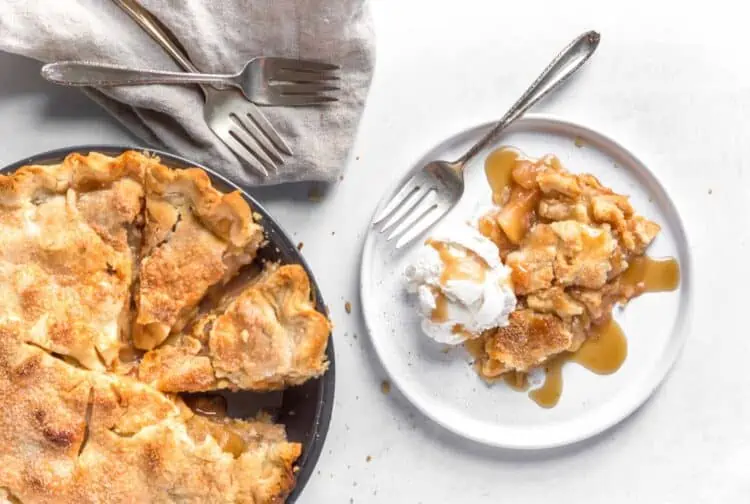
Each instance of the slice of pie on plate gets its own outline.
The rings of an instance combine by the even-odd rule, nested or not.
[[[509,326],[487,331],[474,346],[478,349],[476,367],[481,376],[490,380],[510,371],[527,372],[559,354],[578,350],[595,329],[610,320],[613,306],[618,303],[623,305],[643,292],[643,286],[631,286],[621,279],[633,259],[641,257],[660,230],[660,225],[637,214],[626,197],[604,186],[593,175],[569,173],[553,155],[534,160],[517,153],[509,185],[494,197],[499,205],[480,218],[479,230],[497,245],[506,264],[512,271],[511,277],[518,301],[517,310],[511,314]]]
[[[200,318],[194,326],[191,333],[172,338],[156,350],[146,353],[139,369],[139,379],[164,391],[203,391],[225,388],[261,391],[282,389],[287,386],[296,385],[323,374],[327,368],[325,350],[331,327],[327,318],[314,309],[309,280],[303,268],[297,264],[277,267],[270,266],[256,281],[237,296],[226,300],[219,309]]]

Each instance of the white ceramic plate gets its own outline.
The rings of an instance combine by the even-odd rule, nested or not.
[[[625,309],[614,312],[628,339],[628,357],[618,372],[607,376],[596,375],[573,363],[563,367],[564,389],[558,405],[551,409],[542,409],[524,394],[511,390],[503,382],[488,387],[470,367],[470,359],[461,347],[444,352],[445,347],[433,342],[421,333],[413,299],[405,294],[402,272],[422,240],[397,253],[371,226],[363,250],[361,277],[361,294],[365,320],[374,347],[392,381],[411,402],[427,416],[455,433],[488,445],[522,449],[548,448],[572,443],[597,434],[625,418],[647,399],[664,378],[675,361],[685,340],[692,284],[689,250],[680,217],[668,195],[651,171],[624,147],[599,133],[569,122],[545,116],[528,116],[515,124],[497,145],[515,146],[534,158],[553,152],[570,171],[592,173],[615,191],[630,195],[635,210],[660,224],[663,230],[649,249],[651,257],[673,256],[680,262],[682,276],[679,290],[666,293],[649,293],[630,302]],[[484,173],[483,157],[474,161],[468,169],[466,191],[460,203],[445,219],[466,219],[489,205],[491,194]],[[433,159],[455,159],[487,130],[488,124],[452,136],[428,153],[413,166],[418,167]],[[392,187],[380,202],[376,215],[400,185],[401,181]]]

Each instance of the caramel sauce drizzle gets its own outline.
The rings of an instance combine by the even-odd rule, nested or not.
[[[426,242],[437,251],[443,264],[443,270],[439,281],[441,285],[445,285],[452,280],[468,280],[479,283],[484,282],[488,267],[485,261],[473,251],[454,246],[448,243],[432,240]],[[441,323],[448,320],[448,301],[445,295],[436,289],[433,293],[436,301],[436,306],[431,315],[432,322]]]
[[[446,297],[443,293],[438,291],[434,291],[436,306],[433,310],[431,314],[431,321],[436,323],[440,323],[444,322],[448,320],[448,301]]]
[[[574,362],[599,375],[607,375],[616,372],[623,364],[627,356],[627,340],[622,330],[615,320],[610,319],[610,321],[595,328],[577,352],[567,352],[551,359],[545,366],[546,375],[544,384],[539,388],[529,392],[529,397],[542,407],[547,408],[555,407],[561,397],[563,386],[562,368],[567,361]]]
[[[676,290],[680,282],[680,271],[679,264],[674,258],[660,259],[654,259],[646,256],[642,256],[631,259],[628,269],[621,274],[620,281],[626,284],[635,286],[642,282],[646,292],[663,292]]]
[[[527,393],[540,407],[549,408],[554,407],[560,399],[563,388],[562,368],[568,362],[576,363],[596,374],[605,375],[614,373],[621,367],[627,356],[627,339],[620,327],[613,318],[609,321],[593,328],[587,339],[576,352],[567,352],[551,358],[545,365],[545,380],[542,386]],[[674,258],[658,259],[642,256],[631,260],[628,268],[620,277],[620,282],[644,289],[642,293],[653,292],[663,292],[676,290],[680,282],[680,271],[679,264]],[[487,158],[485,164],[485,173],[493,194],[493,203],[502,204],[506,201],[513,183],[513,171],[523,163],[530,162],[517,149],[505,147],[492,152]],[[528,391],[529,385],[528,374],[521,372],[512,371],[503,374],[498,377],[514,390]],[[477,357],[483,354],[482,342],[478,340],[469,340],[464,345],[470,354]],[[558,158],[551,156],[544,162],[556,168],[562,167]]]
[[[484,260],[473,251],[453,246],[444,242],[429,240],[428,244],[434,248],[438,253],[440,258],[444,265],[440,280],[441,285],[446,285],[449,280],[469,280],[478,283],[484,282],[488,267]]]
[[[502,148],[496,150],[489,154],[485,162],[485,173],[493,194],[493,201],[496,205],[503,203],[496,198],[501,198],[506,188],[510,187],[512,183],[512,172],[520,158],[520,152],[509,148]]]

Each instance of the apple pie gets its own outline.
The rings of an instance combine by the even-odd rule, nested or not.
[[[302,267],[268,265],[260,275],[208,313],[199,312],[204,296],[220,291],[244,267],[254,262],[265,235],[239,192],[225,194],[213,188],[206,173],[199,169],[171,170],[156,158],[130,151],[114,158],[99,154],[71,154],[59,165],[27,166],[0,178],[0,343],[0,502],[240,502],[257,504],[282,502],[294,486],[294,465],[301,452],[301,444],[287,441],[284,427],[263,416],[249,421],[196,414],[183,401],[179,393],[222,389],[278,390],[321,375],[327,368],[325,351],[330,331],[328,318],[314,310],[309,279]]]
[[[325,356],[326,342],[330,328],[327,318],[315,310],[310,297],[310,284],[303,268],[298,265],[285,265],[265,272],[248,288],[233,299],[224,301],[221,305],[227,305],[198,319],[191,333],[182,335],[153,351],[146,353],[139,369],[139,379],[165,392],[186,391],[195,392],[227,388],[261,391],[276,390],[299,384],[324,373],[327,367]]]
[[[479,220],[479,230],[499,247],[502,259],[511,270],[511,277],[518,301],[517,308],[509,317],[509,325],[483,333],[476,365],[481,376],[492,379],[511,371],[527,372],[558,354],[576,351],[596,327],[609,321],[613,304],[624,303],[643,292],[643,284],[622,281],[623,274],[634,260],[642,256],[660,230],[659,225],[635,213],[627,197],[616,193],[603,185],[592,175],[569,173],[553,155],[536,160],[526,158],[516,151],[504,148],[493,155],[510,160],[510,181],[493,195],[497,206]]]

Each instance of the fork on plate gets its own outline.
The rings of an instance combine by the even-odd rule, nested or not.
[[[291,149],[256,105],[246,100],[240,92],[232,89],[221,89],[200,85],[205,97],[204,118],[211,131],[245,164],[263,176],[268,176],[268,170],[276,171],[284,161],[283,155],[292,156]],[[112,0],[126,12],[186,71],[195,73],[199,71],[156,18],[135,0]]]
[[[402,248],[428,229],[447,213],[460,199],[464,191],[464,169],[484,149],[496,142],[505,129],[541,99],[555,89],[583,65],[597,48],[600,40],[599,32],[590,31],[581,35],[563,49],[494,127],[462,156],[455,161],[433,161],[420,168],[405,182],[373,221],[374,227],[382,224],[381,233],[387,233],[387,242],[396,239],[395,249]]]
[[[54,83],[69,86],[114,86],[156,84],[200,84],[224,86],[231,86],[240,89],[247,99],[259,105],[282,106],[304,106],[315,105],[337,101],[336,97],[328,94],[340,88],[334,83],[340,79],[335,72],[340,66],[322,62],[275,57],[256,57],[248,62],[238,74],[213,74],[144,70],[112,65],[85,62],[65,61],[46,64],[42,68],[41,73],[44,78]]]

